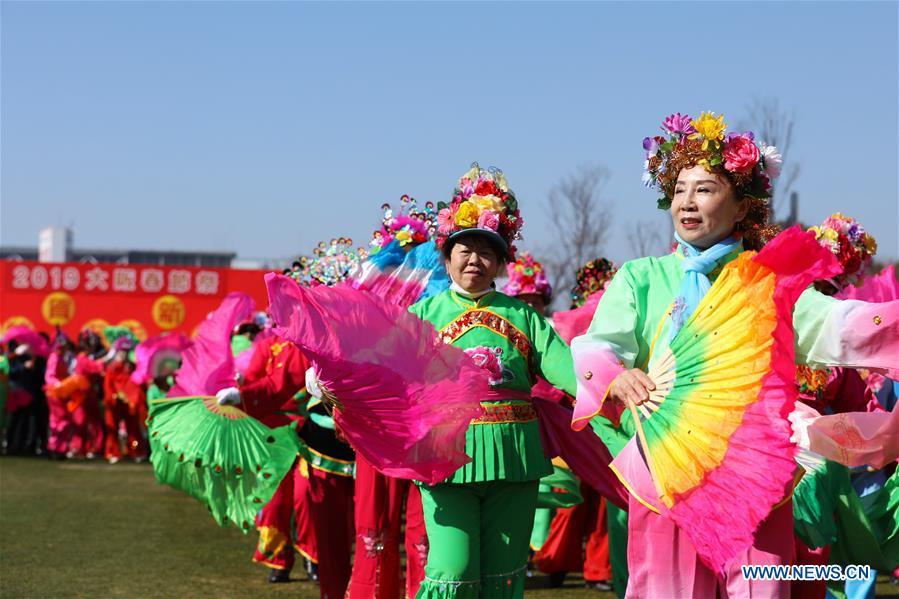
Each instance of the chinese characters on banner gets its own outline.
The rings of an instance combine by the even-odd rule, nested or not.
[[[51,332],[57,326],[72,335],[86,327],[99,331],[110,325],[127,326],[143,336],[172,332],[194,333],[197,326],[230,292],[239,291],[249,294],[256,301],[258,309],[265,309],[267,301],[263,278],[266,271],[216,268],[140,265],[20,262],[0,260],[0,332],[16,323]]]
[[[99,264],[94,265],[76,264],[49,264],[29,262],[7,262],[6,267],[9,272],[8,280],[4,282],[4,290],[23,291],[52,291],[135,294],[157,294],[221,296],[224,287],[222,279],[230,269],[211,269]]]

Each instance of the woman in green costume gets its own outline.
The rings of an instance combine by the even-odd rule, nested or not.
[[[452,282],[451,289],[411,307],[412,312],[435,326],[444,341],[465,349],[490,374],[491,392],[480,401],[485,413],[471,423],[466,435],[466,452],[472,460],[440,484],[421,486],[423,509],[430,545],[424,579],[417,597],[519,597],[523,595],[529,539],[537,501],[539,479],[553,472],[550,462],[544,455],[536,413],[529,396],[536,374],[572,395],[575,383],[569,348],[540,314],[523,302],[496,291],[493,283],[505,263],[514,257],[516,239],[522,223],[515,198],[500,170],[484,171],[476,164],[461,178],[451,203],[439,205],[438,238]]]

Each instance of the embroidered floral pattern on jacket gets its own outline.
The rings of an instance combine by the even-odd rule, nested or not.
[[[464,352],[471,357],[473,362],[479,367],[487,371],[489,385],[498,385],[504,382],[504,370],[502,360],[503,348],[496,347],[492,348],[484,346],[478,346],[473,348],[465,349]]]

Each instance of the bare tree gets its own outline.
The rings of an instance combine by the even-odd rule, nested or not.
[[[576,172],[559,181],[550,191],[548,204],[544,208],[555,238],[564,242],[555,244],[543,253],[545,265],[554,287],[560,291],[569,289],[573,286],[576,269],[589,261],[600,256],[612,219],[612,212],[602,199],[602,189],[609,176],[608,170],[599,165],[580,166]],[[556,298],[561,297],[565,294],[557,293]]]
[[[666,249],[666,241],[671,238],[670,232],[670,220],[667,228],[663,223],[657,220],[643,220],[633,222],[631,226],[631,232],[628,239],[629,244],[635,257],[656,256],[664,254]]]
[[[741,128],[754,130],[758,140],[777,147],[784,159],[784,163],[780,176],[773,184],[771,204],[772,211],[776,214],[779,207],[783,207],[783,202],[787,201],[800,173],[800,166],[798,162],[791,160],[790,153],[796,119],[794,110],[782,109],[779,100],[775,98],[756,98],[747,108],[747,125]]]

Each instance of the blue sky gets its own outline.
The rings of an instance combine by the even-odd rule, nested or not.
[[[812,224],[838,209],[857,217],[879,239],[882,257],[897,257],[897,162],[897,4],[893,2],[699,3],[470,3],[2,2],[0,233],[3,245],[35,244],[38,229],[49,224],[74,224],[77,246],[228,250],[250,258],[285,258],[309,251],[318,240],[344,235],[365,243],[378,222],[380,205],[408,193],[422,200],[447,200],[455,182],[473,160],[503,168],[520,201],[526,223],[522,248],[538,250],[556,242],[547,224],[547,195],[554,184],[583,164],[603,164],[611,174],[603,192],[616,220],[604,253],[618,261],[634,256],[627,239],[634,220],[656,222],[667,231],[666,217],[655,208],[655,194],[641,186],[642,142],[669,112],[723,111],[730,123],[743,122],[753,99],[774,98],[796,114],[795,140],[787,160],[800,162],[801,219]]]

